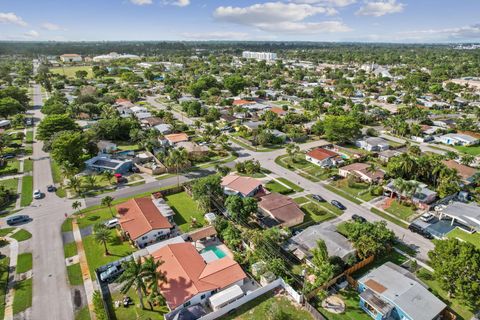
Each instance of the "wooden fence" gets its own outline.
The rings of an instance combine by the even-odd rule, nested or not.
[[[318,310],[306,301],[305,300],[304,306],[305,308],[315,320],[327,320]]]

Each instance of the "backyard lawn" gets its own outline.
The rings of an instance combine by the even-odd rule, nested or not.
[[[396,200],[392,202],[391,203],[390,207],[386,209],[386,211],[406,221],[409,221],[409,218],[416,213],[415,209],[412,207],[401,204]]]
[[[108,250],[110,254],[106,256],[103,244],[96,242],[94,234],[90,235],[83,238],[83,243],[90,272],[92,278],[95,278],[95,269],[106,264],[117,260],[121,258],[129,255],[136,250],[127,242],[122,242],[120,237],[118,235],[116,229],[111,229],[112,241],[107,244]]]
[[[115,314],[115,318],[118,320],[143,319],[163,319],[163,314],[170,312],[166,306],[155,306],[153,310],[150,310],[149,305],[144,297],[144,301],[146,308],[142,310],[139,305],[139,301],[138,296],[135,290],[132,288],[126,293],[128,294],[123,294],[119,292],[113,293],[111,297],[112,301],[111,307]],[[132,300],[134,304],[125,309],[122,304],[119,308],[114,309],[113,304],[114,301],[121,301],[125,295],[129,296]]]
[[[165,197],[167,202],[175,213],[174,218],[175,222],[183,232],[187,232],[193,229],[195,229],[192,225],[192,219],[196,219],[198,225],[204,225],[204,212],[198,208],[197,203],[185,192],[178,193],[174,194]]]
[[[25,175],[22,179],[21,198],[20,203],[22,207],[24,207],[30,205],[33,199],[33,176],[29,175]]]
[[[7,289],[8,274],[9,258],[5,256],[3,256],[0,260],[0,319],[4,318],[5,301],[6,287]]]
[[[68,67],[63,67],[51,68],[50,71],[53,74],[65,75],[66,77],[71,78],[75,78],[75,74],[77,70],[78,71],[83,70],[88,72],[87,78],[92,78],[93,76],[92,67],[90,66],[66,66]]]
[[[270,180],[265,186],[265,188],[271,192],[274,192],[286,195],[294,192],[294,190],[285,186],[274,180]]]
[[[458,238],[464,241],[469,242],[476,246],[479,250],[480,248],[480,233],[476,232],[477,233],[470,234],[457,228],[455,228],[455,229],[448,233],[447,236],[449,238]]]
[[[461,304],[458,300],[453,298],[449,298],[447,292],[443,290],[438,282],[434,279],[432,274],[428,270],[421,268],[417,273],[418,278],[424,282],[430,288],[432,293],[434,294],[444,302],[455,312],[459,315],[458,320],[467,320],[472,319],[473,315],[472,311],[469,310],[465,305]]]
[[[28,271],[32,269],[32,253],[23,253],[18,255],[16,271],[17,274],[20,274]]]
[[[369,272],[371,270],[380,266],[389,261],[397,265],[401,265],[402,264],[408,260],[408,258],[393,250],[391,251],[386,253],[382,256],[380,257],[376,257],[374,261],[371,263],[360,269],[354,273],[352,275],[353,278],[358,279]]]
[[[31,307],[32,303],[32,278],[18,282],[16,282],[15,287],[15,292],[13,304],[13,315],[17,314],[27,309],[27,308]]]
[[[294,320],[306,320],[313,319],[310,314],[299,306],[294,305],[288,298],[281,296],[273,296],[272,293],[267,293],[241,306],[232,314],[222,317],[227,320],[260,320],[267,319],[266,315],[273,305],[274,305],[284,313],[285,319]]]
[[[372,318],[364,311],[360,308],[359,303],[359,297],[358,292],[352,289],[346,289],[337,293],[343,300],[345,303],[345,312],[341,314],[334,314],[327,311],[320,306],[320,307],[317,306],[320,312],[329,320],[371,320]]]

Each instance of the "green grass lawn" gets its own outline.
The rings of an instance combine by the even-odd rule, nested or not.
[[[28,130],[25,137],[25,142],[30,144],[33,143],[34,138],[33,135],[33,130]]]
[[[63,180],[60,165],[59,165],[53,160],[51,160],[51,167],[53,179],[54,183],[61,183]]]
[[[0,237],[4,237],[5,236],[14,230],[16,228],[10,227],[6,227],[8,228],[4,228],[0,229]]]
[[[23,172],[33,172],[33,160],[25,159],[24,161],[24,165]]]
[[[341,314],[337,314],[331,313],[321,307],[316,306],[322,314],[329,320],[371,320],[372,318],[364,311],[360,308],[359,303],[359,293],[352,289],[346,289],[336,293],[341,297],[345,303],[345,312]]]
[[[232,314],[227,315],[221,318],[227,320],[261,320],[268,319],[268,310],[271,309],[274,304],[285,314],[285,319],[294,320],[306,320],[313,319],[307,311],[296,306],[287,298],[283,296],[275,296],[271,293],[267,293],[241,306]]]
[[[314,182],[319,182],[319,181],[327,179],[331,173],[335,172],[334,171],[322,168],[312,163],[307,161],[304,153],[298,153],[295,157],[295,161],[292,161],[289,155],[283,155],[276,158],[275,161],[279,165],[292,171],[298,171],[299,175]]]
[[[376,258],[373,262],[352,274],[352,278],[358,279],[369,272],[371,270],[380,266],[389,261],[394,263],[395,264],[400,265],[407,261],[409,259],[394,250],[391,251],[386,253],[382,256],[380,257],[376,257]]]
[[[18,186],[18,179],[16,178],[11,178],[13,179],[0,180],[0,186],[4,186],[7,189],[13,190],[16,194]]]
[[[20,205],[23,207],[30,205],[33,199],[33,176],[27,175],[22,178],[22,181],[21,196]]]
[[[409,221],[411,216],[415,214],[416,212],[414,208],[406,205],[401,204],[396,200],[392,202],[390,207],[386,209],[386,211],[406,221]]]
[[[69,232],[73,230],[72,219],[72,218],[68,217],[70,218],[66,218],[64,222],[62,223],[61,230],[63,232]]]
[[[115,215],[117,214],[116,208],[112,206],[111,210],[107,207],[101,207],[93,210],[89,209],[85,209],[81,211],[82,217],[77,218],[77,222],[80,229],[87,227],[87,226],[103,222],[112,219],[112,214]]]
[[[135,151],[140,149],[139,145],[137,144],[133,144],[117,143],[118,150],[124,151],[131,150]]]
[[[294,192],[294,190],[283,185],[274,180],[270,180],[265,186],[265,188],[271,192],[274,192],[286,195]]]
[[[293,201],[300,205],[308,202],[311,201],[311,200],[306,197],[296,197],[298,198],[294,198]]]
[[[0,260],[0,319],[4,319],[5,303],[5,298],[8,279],[9,271],[8,273],[9,262],[9,258],[5,256],[3,256]]]
[[[198,208],[197,204],[186,192],[182,192],[167,196],[166,199],[167,202],[175,213],[174,218],[175,222],[183,232],[187,232],[193,229],[191,225],[192,218],[195,218],[197,222],[197,225],[204,225],[204,212]]]
[[[404,228],[408,228],[408,224],[400,220],[390,216],[386,214],[380,210],[376,208],[371,208],[370,211],[379,216],[387,220],[400,226]]]
[[[473,317],[473,313],[468,307],[464,305],[458,300],[454,298],[449,297],[446,291],[441,288],[439,283],[434,279],[432,274],[428,270],[421,268],[417,273],[418,278],[424,282],[430,288],[432,293],[434,294],[449,306],[459,317],[456,318],[459,320],[468,320]]]
[[[107,245],[110,255],[106,256],[105,253],[103,244],[99,243],[95,241],[94,235],[90,235],[83,238],[83,243],[91,276],[93,278],[95,278],[94,270],[99,267],[106,264],[117,260],[124,257],[129,255],[136,250],[127,242],[122,242],[120,238],[117,233],[116,229],[112,229],[110,230],[113,240]]]
[[[130,297],[135,305],[131,305],[127,308],[124,308],[122,304],[118,309],[114,309],[113,303],[110,304],[110,308],[115,314],[115,318],[118,320],[145,319],[163,319],[163,315],[169,312],[167,307],[165,305],[161,306],[155,306],[151,311],[145,297],[144,299],[144,303],[146,307],[143,311],[139,305],[139,301],[138,296],[135,290],[132,288],[125,294]],[[125,295],[119,292],[112,293],[112,301],[121,301]]]
[[[19,168],[19,160],[15,159],[12,159],[7,161],[6,165],[0,168],[0,175],[15,174],[18,172]]]
[[[74,286],[83,284],[83,279],[81,270],[80,263],[76,263],[69,266],[67,266],[67,273],[70,285]]]
[[[91,320],[89,311],[88,306],[85,307],[79,310],[75,313],[75,320]]]
[[[77,255],[77,247],[76,242],[71,242],[64,245],[64,254],[65,258],[68,258]]]
[[[318,223],[335,218],[336,216],[324,208],[315,203],[311,202],[301,206],[301,210],[305,213],[304,223],[298,226],[298,228],[302,228]]]
[[[371,195],[370,196],[369,189],[370,185],[366,183],[358,182],[354,182],[350,185],[349,186],[348,179],[342,179],[331,183],[333,186],[353,196],[361,199],[365,201],[369,201],[376,197]]]
[[[278,178],[277,179],[277,180],[288,186],[296,192],[300,192],[304,191],[304,189],[292,182],[284,178],[280,178],[282,177]]]
[[[480,145],[476,145],[478,146],[454,146],[455,149],[463,153],[473,155],[475,156],[480,155]]]
[[[10,237],[14,239],[15,239],[19,242],[25,241],[31,238],[32,236],[32,234],[26,230],[22,229],[21,229],[15,233]]]
[[[17,314],[25,310],[30,307],[31,307],[32,303],[32,278],[17,282],[15,285],[15,292],[13,304],[13,315]]]
[[[17,274],[23,273],[28,271],[32,269],[32,253],[28,252],[30,253],[23,253],[18,255],[17,265],[16,270]]]
[[[324,185],[325,188],[348,200],[357,204],[361,204],[362,203],[360,200],[346,192],[342,191],[342,190],[335,187],[331,185]]]
[[[458,228],[455,228],[455,229],[448,233],[447,236],[449,238],[457,238],[467,242],[469,242],[476,246],[479,250],[480,248],[480,233],[476,232],[477,233],[470,234]]]
[[[93,77],[92,67],[90,66],[64,66],[66,67],[61,68],[63,67],[51,68],[50,71],[53,75],[54,74],[64,75],[69,78],[75,78],[75,74],[77,70],[78,71],[83,70],[88,72],[87,79],[89,79]]]

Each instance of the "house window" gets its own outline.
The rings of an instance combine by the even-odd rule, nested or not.
[[[190,306],[191,305],[191,301],[186,302],[183,306],[186,307]]]
[[[201,294],[201,299],[203,300],[206,296],[204,293],[202,296]]]
[[[365,301],[364,305],[367,310],[375,316],[377,315],[377,310],[371,306],[368,302]]]
[[[145,240],[149,237],[148,236],[144,236],[140,239]]]

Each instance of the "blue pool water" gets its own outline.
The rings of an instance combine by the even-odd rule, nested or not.
[[[208,251],[213,251],[214,254],[220,259],[226,256],[226,253],[224,252],[216,246],[211,246],[207,247],[202,250],[201,249],[201,253],[204,253]]]

